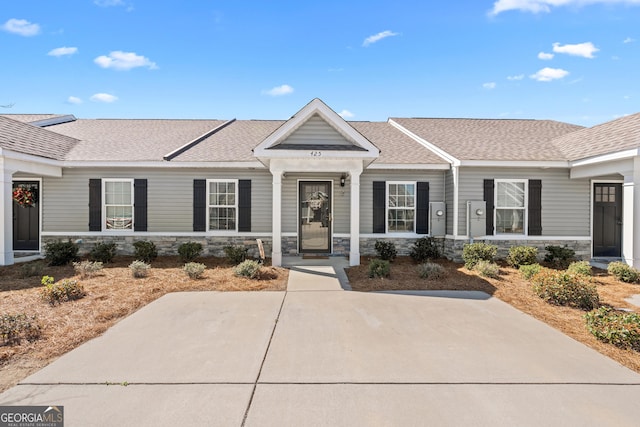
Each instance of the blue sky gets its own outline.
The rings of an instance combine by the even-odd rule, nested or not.
[[[640,110],[640,0],[533,0],[405,1],[277,1],[273,2],[156,0],[5,0],[0,11],[0,50],[2,56],[0,100],[0,113],[62,113],[84,118],[144,118],[287,119],[316,96],[347,119],[379,121],[392,117],[452,117],[552,119],[590,126]]]

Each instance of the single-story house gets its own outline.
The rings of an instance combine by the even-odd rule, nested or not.
[[[548,120],[391,118],[383,122],[346,121],[319,99],[313,100],[287,120],[194,120],[78,119],[70,115],[0,115],[1,226],[0,265],[12,264],[19,256],[39,254],[46,242],[72,239],[86,252],[98,241],[117,241],[119,252],[131,252],[133,241],[152,240],[161,252],[175,253],[179,244],[188,241],[201,241],[207,253],[221,255],[226,245],[253,244],[261,238],[274,265],[280,265],[284,256],[309,253],[348,256],[352,265],[359,265],[361,255],[373,254],[376,240],[394,241],[400,253],[408,253],[414,240],[426,236],[438,238],[447,257],[459,258],[464,243],[481,240],[496,244],[503,250],[513,245],[569,245],[583,258],[618,258],[640,268],[640,113],[589,128]]]

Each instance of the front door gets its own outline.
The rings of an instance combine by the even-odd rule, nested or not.
[[[621,251],[622,209],[622,185],[615,183],[595,183],[594,189],[593,244],[593,257],[621,257]]]
[[[302,253],[329,253],[331,249],[332,232],[331,181],[301,181],[299,184],[299,230],[298,234],[299,238],[299,251]]]
[[[20,199],[23,203],[18,203],[14,198],[13,207],[13,247],[14,251],[38,251],[40,242],[39,205],[39,199],[40,193],[39,182],[35,181],[14,181],[13,186],[14,194],[17,189],[23,195]]]

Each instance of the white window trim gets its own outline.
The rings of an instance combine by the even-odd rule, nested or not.
[[[528,179],[494,179],[495,186],[494,197],[494,209],[493,216],[495,235],[500,236],[528,236],[528,198],[529,200],[528,192],[529,190]],[[522,208],[507,207],[501,208],[498,207],[498,182],[509,183],[524,183],[524,207]],[[498,233],[497,214],[498,209],[521,209],[524,211],[523,222],[523,233]]]
[[[385,234],[396,234],[402,236],[406,236],[411,233],[415,234],[417,214],[417,181],[386,181],[385,196]],[[414,214],[413,229],[410,231],[397,231],[389,232],[389,214],[390,206],[389,208],[390,193],[389,189],[390,185],[398,185],[398,184],[402,185],[406,184],[413,185],[414,191],[414,204],[413,208]],[[407,208],[402,208],[402,210],[410,210]],[[399,209],[393,209],[396,210],[401,210]]]
[[[206,192],[206,210],[206,232],[212,234],[219,234],[233,232],[238,233],[238,221],[239,213],[238,208],[239,190],[238,179],[207,179]],[[211,207],[231,207],[235,208],[235,229],[231,230],[210,230],[210,211]],[[221,183],[219,182],[230,183],[234,183],[235,187],[235,205],[210,205],[210,185],[213,183]]]
[[[101,182],[102,186],[101,191],[102,219],[101,217],[102,229],[103,232],[113,233],[117,233],[117,234],[133,232],[134,231],[135,217],[135,200],[134,183],[134,179],[130,178],[102,178]],[[126,182],[130,183],[131,189],[131,200],[132,216],[131,229],[108,229],[106,226],[106,221],[107,217],[106,210],[106,184],[109,182]]]

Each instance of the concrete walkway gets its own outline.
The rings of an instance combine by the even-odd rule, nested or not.
[[[204,426],[456,426],[463,425],[486,426],[637,426],[640,419],[640,376],[538,321],[481,292],[406,292],[372,293],[345,292],[332,265],[294,265],[286,292],[178,293],[165,296],[115,325],[100,337],[84,344],[0,395],[1,405],[64,405],[66,426]]]

